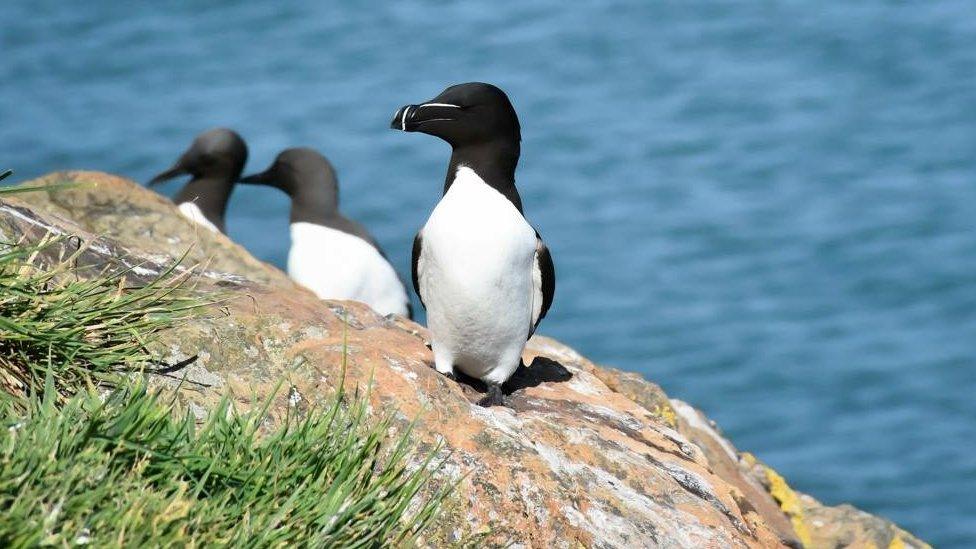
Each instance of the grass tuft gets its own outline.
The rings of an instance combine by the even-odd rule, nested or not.
[[[341,385],[325,407],[314,407],[300,417],[289,415],[279,427],[269,428],[268,413],[272,400],[241,413],[226,397],[202,421],[146,387],[144,378],[125,373],[159,369],[150,345],[162,331],[192,316],[204,304],[184,286],[190,271],[175,275],[176,266],[147,282],[130,269],[117,272],[78,266],[86,247],[71,237],[51,237],[35,243],[0,243],[0,510],[0,547],[64,546],[243,547],[323,546],[362,547],[411,545],[432,520],[453,486],[423,491],[437,467],[433,460],[440,446],[422,456],[415,449],[409,427],[391,441],[394,416],[370,417],[368,395],[348,395]],[[0,195],[31,189],[2,189]]]
[[[186,546],[276,547],[290,546],[361,547],[397,546],[412,541],[433,518],[447,491],[420,499],[419,490],[430,480],[432,452],[420,468],[407,468],[413,453],[407,432],[388,445],[386,441],[392,418],[368,422],[366,398],[337,396],[327,408],[314,409],[300,420],[291,417],[275,431],[259,435],[264,410],[237,413],[225,398],[200,427],[192,415],[175,413],[173,407],[139,385],[116,388],[106,397],[84,390],[61,405],[51,384],[25,415],[10,403],[2,404],[0,443],[0,546],[72,545],[181,547]]]
[[[146,283],[129,271],[112,272],[77,266],[84,249],[66,237],[0,245],[0,510],[0,547],[66,546],[243,547],[323,546],[364,547],[411,545],[435,516],[453,486],[424,491],[438,465],[432,462],[440,447],[422,455],[414,448],[409,427],[391,441],[394,416],[370,417],[367,395],[346,394],[341,384],[330,403],[299,416],[288,416],[278,428],[267,427],[271,400],[242,413],[225,397],[203,421],[146,388],[143,377],[123,375],[156,365],[149,345],[163,330],[192,316],[202,303],[183,287],[187,274],[176,276],[173,269]]]
[[[27,192],[35,192],[39,191],[48,192],[66,189],[78,186],[73,183],[60,184],[44,185],[31,187],[19,186],[10,186],[0,187],[0,197],[7,195],[21,194]],[[0,181],[2,181],[14,173],[12,169],[0,171]]]
[[[152,365],[154,356],[147,347],[160,331],[187,317],[200,303],[181,288],[187,274],[176,276],[171,269],[148,283],[136,285],[129,284],[130,270],[114,273],[87,271],[75,266],[77,258],[86,250],[83,244],[70,254],[72,237],[57,237],[30,244],[0,245],[0,392],[22,398],[40,393],[46,376],[51,372],[57,391],[67,396],[88,382],[107,383],[118,381],[118,373],[142,369]]]

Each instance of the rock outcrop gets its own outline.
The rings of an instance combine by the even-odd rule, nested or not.
[[[401,318],[384,318],[358,302],[321,301],[223,236],[195,228],[165,199],[127,180],[90,171],[53,174],[27,185],[75,184],[67,188],[25,194],[0,200],[0,236],[5,241],[40,238],[48,232],[77,235],[87,245],[80,261],[116,268],[134,268],[131,276],[149,278],[185,254],[182,266],[197,268],[196,287],[219,301],[198,318],[171,328],[160,344],[161,359],[174,364],[196,355],[196,362],[153,383],[174,388],[185,405],[202,417],[223,394],[231,393],[243,406],[272,397],[271,423],[301,412],[333,393],[340,383],[367,389],[373,409],[394,412],[402,429],[415,419],[414,435],[424,448],[439,448],[445,463],[438,472],[439,482],[458,482],[455,495],[422,541],[435,547],[470,540],[484,546],[547,547],[802,547],[925,547],[925,543],[888,522],[846,506],[828,507],[792,490],[778,474],[748,454],[740,453],[705,416],[688,404],[668,398],[660,388],[636,375],[600,367],[553,339],[537,336],[529,342],[523,367],[510,384],[512,409],[478,407],[479,387],[448,380],[433,370],[424,327]]]

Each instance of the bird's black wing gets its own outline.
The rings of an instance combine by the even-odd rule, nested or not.
[[[422,243],[422,233],[418,232],[414,240],[412,248],[411,275],[413,287],[420,300],[422,305],[426,308],[423,297],[420,291],[418,274]]]
[[[532,327],[529,336],[533,334],[541,321],[545,316],[553,301],[555,290],[555,271],[550,252],[536,231],[537,244],[533,267],[533,294]]]

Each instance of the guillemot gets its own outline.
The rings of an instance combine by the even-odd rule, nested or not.
[[[204,227],[215,232],[225,232],[225,213],[227,204],[235,183],[240,176],[248,156],[247,144],[236,132],[225,128],[215,128],[202,133],[196,137],[190,147],[185,151],[171,168],[155,176],[148,184],[152,186],[182,175],[192,175],[191,179],[180,191],[173,200],[183,215]]]
[[[391,122],[391,128],[411,132],[420,132],[439,137],[453,146],[441,200],[414,239],[412,258],[412,284],[426,310],[436,371],[453,378],[455,368],[486,383],[489,393],[478,403],[484,406],[506,404],[502,385],[518,369],[526,342],[550,308],[555,290],[555,273],[550,253],[536,230],[525,219],[514,175],[520,152],[520,128],[517,116],[506,94],[491,84],[470,83],[451,86],[425,104],[401,106]]]
[[[310,148],[290,148],[280,153],[266,171],[241,178],[240,183],[264,184],[280,189],[291,197],[290,229],[292,242],[288,257],[288,273],[292,279],[310,289],[323,299],[348,299],[363,302],[382,314],[394,313],[409,317],[412,313],[405,287],[375,240],[362,225],[342,215],[338,208],[338,184],[333,167],[325,157]]]

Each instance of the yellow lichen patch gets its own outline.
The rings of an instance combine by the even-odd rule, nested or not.
[[[783,477],[771,468],[765,466],[765,472],[769,487],[769,493],[778,503],[782,511],[789,517],[796,534],[804,546],[810,546],[812,541],[810,533],[804,520],[802,506],[798,496],[789,486]]]
[[[671,406],[656,404],[652,411],[653,415],[663,420],[666,424],[672,428],[677,428],[677,416],[675,411]]]
[[[752,453],[748,452],[740,452],[739,456],[742,461],[746,463],[749,467],[753,467],[757,463],[757,459]]]
[[[905,543],[897,533],[892,539],[888,545],[888,549],[905,549]]]

